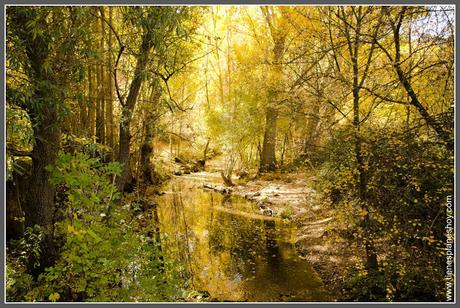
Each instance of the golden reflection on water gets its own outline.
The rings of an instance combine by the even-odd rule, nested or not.
[[[158,198],[160,227],[162,233],[167,235],[168,242],[164,244],[166,252],[174,255],[168,257],[177,259],[185,276],[190,279],[192,288],[209,292],[213,298],[226,301],[325,301],[327,296],[317,275],[306,261],[299,258],[292,244],[295,234],[295,227],[277,218],[268,217],[258,214],[257,205],[242,198],[206,191],[200,188],[200,179],[176,177],[166,186],[167,194]]]

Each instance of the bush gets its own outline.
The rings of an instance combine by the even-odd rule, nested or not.
[[[39,275],[37,281],[32,281],[22,259],[15,254],[10,254],[8,265],[8,282],[7,295],[9,300],[24,301],[159,301],[173,297],[177,287],[177,277],[173,264],[160,258],[159,242],[146,234],[152,231],[141,227],[141,221],[147,213],[135,216],[128,207],[115,206],[113,201],[120,197],[114,185],[115,177],[120,174],[121,168],[117,163],[102,164],[98,158],[92,158],[84,154],[61,154],[55,167],[50,169],[52,176],[51,180],[53,184],[66,185],[66,197],[63,219],[55,224],[55,237],[64,237],[56,263]],[[27,243],[39,243],[39,239],[33,238],[27,234],[16,246],[16,251],[20,251],[20,256],[31,251],[39,255],[40,249]]]
[[[287,206],[288,207],[283,207],[279,212],[278,214],[281,218],[286,219],[290,219],[293,215],[294,213],[292,208]]]
[[[320,173],[320,185],[330,203],[336,210],[336,217],[340,225],[338,232],[344,240],[352,244],[363,254],[364,244],[369,239],[374,243],[379,260],[379,271],[381,275],[360,275],[356,272],[349,273],[348,290],[359,298],[376,299],[372,286],[385,290],[384,294],[377,293],[388,300],[444,300],[445,296],[438,286],[444,284],[442,272],[446,262],[443,247],[445,240],[444,230],[446,206],[446,196],[453,195],[453,154],[446,150],[443,145],[438,144],[426,137],[417,135],[414,131],[405,132],[394,127],[394,131],[370,131],[362,137],[366,187],[364,199],[359,200],[357,190],[356,163],[354,159],[352,138],[348,131],[337,132],[332,138],[330,146],[332,150]]]

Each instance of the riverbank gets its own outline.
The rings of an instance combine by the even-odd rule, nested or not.
[[[332,294],[338,295],[336,300],[343,300],[346,295],[343,292],[345,270],[355,257],[349,247],[332,233],[337,223],[330,208],[321,197],[321,194],[314,189],[316,177],[306,172],[297,172],[288,174],[273,173],[265,174],[253,180],[247,181],[236,181],[236,186],[228,187],[213,183],[204,183],[204,189],[211,189],[222,193],[238,195],[254,202],[258,205],[261,213],[271,216],[276,216],[293,221],[297,228],[295,246],[301,258],[306,259],[317,272],[323,281],[325,288]]]

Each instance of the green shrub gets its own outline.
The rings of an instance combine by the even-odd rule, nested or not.
[[[281,218],[285,219],[289,219],[293,216],[294,212],[292,208],[288,206],[285,206],[280,210],[278,214]]]
[[[320,188],[336,211],[339,235],[361,252],[364,260],[364,243],[370,239],[374,244],[380,261],[379,270],[383,278],[374,275],[358,276],[357,272],[350,273],[349,290],[359,298],[376,298],[372,286],[378,285],[380,289],[385,290],[384,294],[377,293],[388,300],[444,300],[444,296],[437,286],[444,284],[442,272],[445,265],[445,258],[443,249],[446,205],[446,197],[453,194],[453,155],[441,144],[437,144],[425,136],[420,136],[412,131],[405,131],[395,128],[384,133],[378,130],[368,132],[362,135],[366,189],[362,200],[358,199],[356,165],[354,157],[352,135],[345,130],[336,134],[331,140],[329,159],[323,166],[319,176]],[[385,287],[379,285],[383,283]]]
[[[50,169],[52,176],[50,181],[54,184],[65,185],[67,197],[62,221],[57,222],[55,227],[56,237],[63,237],[64,241],[55,264],[40,274],[36,282],[32,282],[24,267],[19,264],[23,261],[19,258],[7,265],[9,273],[8,299],[19,301],[157,301],[173,298],[178,280],[174,266],[170,261],[161,259],[159,245],[153,238],[147,235],[149,230],[141,228],[141,220],[146,218],[147,213],[136,216],[129,207],[118,206],[113,203],[119,196],[114,184],[115,177],[120,174],[121,168],[117,163],[102,164],[98,158],[91,158],[85,154],[70,155],[61,153],[55,167]],[[38,248],[28,245],[29,241],[24,237],[20,245],[16,245],[18,249],[24,252],[30,251],[40,253]],[[33,239],[32,243],[40,242]]]

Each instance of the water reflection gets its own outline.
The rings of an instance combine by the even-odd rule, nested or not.
[[[326,295],[317,276],[306,262],[298,258],[292,244],[293,227],[279,220],[257,214],[256,205],[242,198],[205,191],[199,188],[196,181],[190,178],[184,179],[179,177],[172,181],[166,189],[170,192],[159,198],[158,214],[162,231],[169,235],[164,245],[164,250],[179,261],[184,277],[189,279],[194,288],[208,291],[214,299],[233,301],[317,301],[326,300]]]

